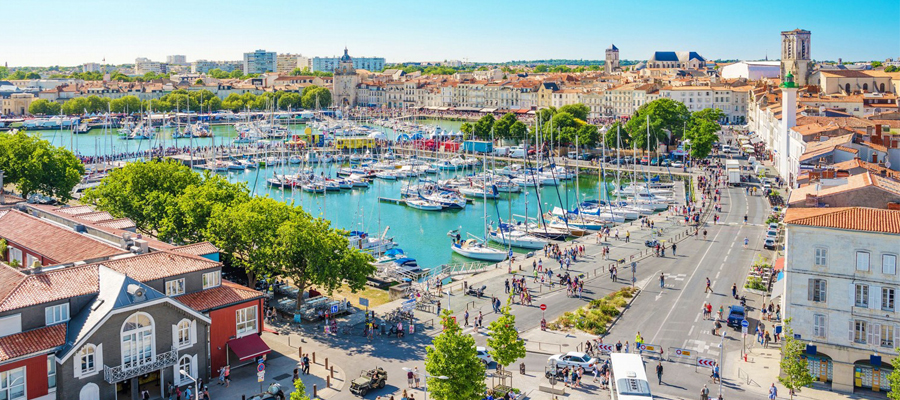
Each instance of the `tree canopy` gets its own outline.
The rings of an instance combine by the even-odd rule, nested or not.
[[[477,356],[475,340],[472,336],[464,334],[458,324],[451,316],[450,310],[444,310],[441,319],[443,329],[442,333],[433,339],[432,345],[426,348],[425,367],[426,371],[432,378],[428,378],[427,385],[435,400],[469,400],[482,398],[485,390],[484,377],[485,367]],[[449,379],[433,378],[443,375]]]
[[[62,108],[60,104],[56,102],[52,102],[48,100],[44,99],[37,99],[32,102],[28,109],[28,113],[34,115],[56,115],[60,114]]]
[[[688,125],[688,129],[684,134],[684,138],[689,140],[690,153],[692,158],[699,159],[705,158],[711,152],[713,143],[718,140],[717,132],[720,132],[721,127],[718,121],[724,118],[725,114],[721,110],[714,108],[708,108],[692,113]]]
[[[491,334],[487,339],[487,343],[490,348],[489,353],[497,364],[502,366],[507,367],[519,359],[525,357],[526,351],[524,341],[519,338],[515,323],[515,316],[511,314],[509,303],[501,309],[501,316],[496,320],[490,323],[489,327]]]
[[[326,88],[314,85],[312,85],[305,88],[302,93],[301,100],[302,109],[321,109],[329,107],[332,105],[332,93]]]
[[[804,348],[804,344],[799,340],[794,338],[793,329],[790,327],[791,319],[789,318],[784,321],[784,330],[782,348],[782,358],[780,362],[781,373],[777,378],[780,383],[793,392],[800,392],[802,388],[811,384],[814,380],[809,371],[807,360],[802,355]],[[791,393],[791,400],[793,397],[793,393]]]
[[[652,151],[659,142],[670,144],[668,137],[670,131],[673,140],[682,138],[685,126],[691,115],[684,104],[667,98],[661,98],[645,104],[638,109],[635,114],[625,125],[631,139],[631,143],[639,149],[648,149],[648,115],[649,117],[649,147]]]
[[[491,114],[487,114],[479,119],[474,125],[474,129],[473,131],[474,137],[483,140],[487,140],[491,138],[491,132],[495,122],[495,117]]]
[[[26,198],[34,192],[58,199],[64,202],[72,198],[71,191],[80,181],[85,172],[83,164],[72,152],[65,148],[53,146],[49,142],[38,137],[29,135],[24,132],[12,133],[0,133],[0,170],[5,171],[4,183],[14,184],[19,192]]]

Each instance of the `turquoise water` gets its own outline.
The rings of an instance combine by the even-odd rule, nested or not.
[[[502,194],[499,200],[475,201],[463,210],[438,212],[420,211],[396,204],[379,202],[378,197],[399,198],[405,180],[387,181],[376,179],[369,188],[329,192],[325,195],[271,188],[266,185],[266,180],[276,174],[295,173],[297,165],[220,173],[232,182],[246,182],[255,195],[266,196],[298,205],[314,216],[324,217],[332,222],[332,226],[349,230],[362,230],[376,236],[389,226],[388,235],[411,257],[416,258],[422,268],[429,268],[450,262],[473,262],[450,251],[450,239],[446,235],[448,231],[455,229],[481,236],[484,230],[486,205],[487,221],[496,221],[500,218],[507,219],[510,214],[525,215],[527,198],[528,215],[534,218],[538,213],[538,193],[544,213],[561,204],[569,209],[580,199],[597,199],[598,193],[598,176],[581,176],[577,195],[575,181],[563,181],[559,187],[529,188],[527,194]],[[41,136],[56,145],[73,149],[83,156],[148,148],[149,141],[121,141],[114,131],[105,135],[102,130],[94,129],[88,134],[78,135],[57,131],[42,131]],[[193,139],[193,144],[202,146],[227,144],[237,135],[232,126],[213,126],[214,138]],[[161,129],[158,145],[154,140],[154,145],[172,146],[189,146],[190,139],[171,140],[171,129]],[[462,122],[450,121],[430,121],[445,129],[458,130]],[[475,172],[442,172],[436,179],[442,179]],[[324,172],[332,177],[339,165],[325,165]],[[298,124],[291,128],[300,133],[306,125]],[[392,132],[385,130],[392,137]]]

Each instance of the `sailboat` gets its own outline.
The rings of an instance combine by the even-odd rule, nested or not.
[[[487,246],[486,239],[488,236],[488,227],[486,221],[486,217],[487,207],[486,198],[484,198],[483,216],[484,226],[484,239],[478,239],[470,234],[473,238],[462,241],[459,237],[459,229],[448,232],[448,236],[455,237],[451,245],[451,249],[458,254],[470,258],[480,260],[498,262],[507,259],[507,251],[492,248]],[[484,168],[486,171],[486,156],[485,154]]]

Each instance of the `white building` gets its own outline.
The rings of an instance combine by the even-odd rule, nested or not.
[[[159,62],[150,60],[147,58],[140,57],[142,58],[136,58],[135,63],[135,75],[143,75],[149,72],[153,72],[158,74],[162,74],[166,73],[166,67],[164,63]]]
[[[759,80],[765,78],[780,78],[780,61],[740,61],[735,63],[724,66],[719,69],[720,76],[724,79],[734,79],[741,78],[749,80]]]
[[[900,320],[896,304],[900,278],[897,273],[897,258],[900,251],[900,211],[859,207],[793,208],[787,210],[784,221],[787,226],[785,242],[785,279],[777,283],[775,291],[785,291],[781,303],[785,318],[792,318],[792,330],[802,341],[816,347],[816,354],[806,354],[812,375],[822,381],[831,382],[831,389],[840,392],[853,392],[855,387],[883,390],[890,387],[886,378],[890,370],[885,368],[874,368],[870,362],[873,355],[881,356],[882,366],[889,366],[892,358],[897,357],[896,348],[900,342]]]
[[[167,64],[174,65],[187,66],[188,64],[186,60],[186,56],[184,55],[169,55],[166,62]]]
[[[278,54],[276,62],[276,72],[281,73],[289,73],[296,68],[303,68],[300,63],[300,59],[307,59],[298,54]]]
[[[82,66],[82,72],[100,72],[101,68],[100,64],[98,63],[84,63]]]
[[[219,69],[225,72],[231,72],[237,70],[243,70],[243,61],[219,61],[197,60],[191,63],[191,73],[201,73],[205,74],[214,69]]]
[[[243,60],[243,70],[244,74],[259,73],[272,72],[276,71],[277,61],[277,54],[274,52],[268,52],[264,50],[258,50],[248,53],[244,53]]]
[[[722,123],[743,124],[747,118],[749,99],[749,86],[725,86],[718,85],[714,86],[668,86],[660,89],[660,97],[668,98],[684,103],[690,113],[711,108],[721,109],[727,118]]]

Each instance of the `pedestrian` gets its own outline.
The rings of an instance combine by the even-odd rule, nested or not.
[[[677,244],[673,243],[672,246],[672,252],[673,256],[674,256],[678,255],[676,254]]]
[[[629,343],[627,340],[624,345],[624,352],[627,353],[629,352]]]
[[[185,389],[184,393],[184,397],[186,400],[193,399],[191,387],[189,386]],[[149,400],[149,392],[148,395],[147,400]]]
[[[467,309],[464,314],[464,326],[468,326],[469,324],[468,320],[469,318],[469,314]]]
[[[769,389],[768,398],[770,400],[775,400],[777,396],[777,389],[774,383],[773,382]]]
[[[703,400],[708,400],[709,396],[709,390],[706,384],[705,383],[702,389],[701,388],[700,399]]]
[[[224,385],[225,383],[224,373],[225,371],[225,366],[221,367],[220,368],[218,371],[219,382],[216,384],[220,385]]]
[[[657,366],[656,367],[656,372],[658,379],[658,384],[662,384],[663,368],[662,364],[661,366],[661,361],[659,361]]]
[[[420,385],[420,375],[418,369],[418,367],[415,367],[415,376],[414,374],[415,380],[415,386],[417,389]]]
[[[711,282],[708,276],[706,279],[706,286],[704,294],[705,293],[713,293],[713,291],[711,288]]]
[[[225,386],[227,389],[230,385],[230,366],[226,366],[225,369]]]
[[[763,344],[764,348],[767,348],[771,338],[769,331],[765,331],[764,340]]]
[[[733,283],[732,290],[731,288],[732,293],[732,297],[736,299],[737,299],[737,296],[736,291],[737,293],[737,288],[736,283]]]
[[[664,273],[661,273],[659,278],[660,288],[664,288],[665,284],[665,280]]]
[[[621,352],[623,346],[621,342],[622,341],[618,341],[615,346],[616,350],[616,352]]]
[[[414,385],[415,380],[414,377],[414,372],[411,370],[409,370],[407,374],[408,383],[408,387],[412,388]],[[405,395],[404,393],[404,397],[408,397]]]

